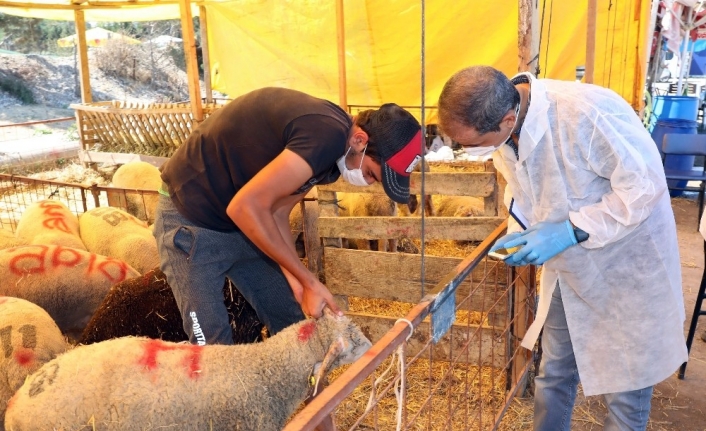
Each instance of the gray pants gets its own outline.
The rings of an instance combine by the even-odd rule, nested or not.
[[[184,322],[184,329],[192,344],[233,344],[232,333],[224,300],[223,287],[226,276],[230,279],[250,304],[272,335],[286,327],[305,318],[278,264],[263,253],[241,231],[221,232],[197,226],[181,215],[168,197],[160,195],[155,218],[154,232],[160,256],[160,269],[164,272],[171,287]]]

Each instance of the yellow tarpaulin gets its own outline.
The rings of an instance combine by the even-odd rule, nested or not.
[[[297,89],[338,102],[338,74],[335,3],[331,1],[285,2],[273,0],[240,0],[207,6],[213,87],[233,97],[262,86],[281,86]],[[398,0],[394,1],[369,0],[344,3],[348,105],[376,105],[392,101],[405,106],[420,106],[422,92],[421,69],[421,7],[419,1]],[[427,0],[426,4],[425,51],[425,105],[434,106],[444,83],[457,69],[476,64],[491,65],[510,75],[517,72],[518,51],[517,44],[518,12],[517,0],[502,0],[471,3],[439,0]],[[649,11],[649,1],[634,0],[616,3],[609,0],[599,0],[594,83],[612,88],[637,108],[641,104],[646,50],[645,36]],[[548,8],[540,12],[542,33],[539,77],[576,80],[576,67],[585,65],[586,45],[587,0],[573,2],[539,2]],[[435,113],[431,110],[427,120],[432,121]]]
[[[262,86],[279,86],[297,89],[338,102],[338,54],[337,50],[335,0],[282,1],[278,0],[232,0],[220,2],[205,1],[208,18],[209,46],[213,87],[233,97]],[[373,106],[392,101],[404,106],[419,106],[422,100],[421,53],[421,2],[408,0],[358,0],[344,2],[346,79],[348,104]],[[457,69],[476,64],[492,65],[510,76],[518,70],[518,0],[460,2],[452,0],[426,0],[424,101],[427,106],[434,106],[444,83]],[[598,0],[598,13],[594,83],[614,89],[637,109],[641,106],[644,82],[650,0]],[[586,47],[587,0],[565,1],[540,2],[541,43],[539,61],[539,77],[573,80],[576,76],[576,67],[585,65]],[[166,19],[178,17],[178,5],[139,7],[136,2],[125,2],[126,6],[119,9],[86,8],[86,21],[102,20],[113,21]],[[73,19],[73,11],[8,8],[0,8],[0,12],[55,19]],[[27,0],[56,4],[58,0]],[[0,6],[10,4],[12,0],[0,0]],[[432,120],[435,113],[431,109],[428,120]]]
[[[120,40],[132,44],[137,44],[141,43],[139,40],[117,33],[102,28],[96,27],[85,31],[86,40],[87,46],[96,47],[104,46],[111,40]],[[56,40],[59,47],[72,47],[77,44],[78,36],[76,34]]]

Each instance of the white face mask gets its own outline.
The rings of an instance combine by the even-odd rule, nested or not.
[[[342,176],[344,180],[352,185],[357,186],[370,186],[364,177],[361,167],[362,169],[363,158],[364,158],[366,146],[363,151],[363,155],[361,158],[361,163],[359,168],[350,170],[347,167],[345,163],[345,159],[349,152],[351,148],[350,146],[348,150],[342,157],[337,160],[337,165]]]
[[[506,139],[502,140],[497,146],[486,146],[468,147],[464,147],[465,152],[471,156],[482,157],[489,155],[504,145],[511,137],[514,129],[517,123],[519,116],[519,111],[520,105],[518,104],[515,110],[516,117],[515,122],[512,127],[509,134]]]

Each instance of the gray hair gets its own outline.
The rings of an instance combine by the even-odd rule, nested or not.
[[[474,129],[481,134],[500,130],[500,122],[507,112],[517,106],[520,102],[519,92],[508,78],[501,72],[489,66],[473,66],[464,69],[453,75],[445,84],[438,102],[440,128],[444,129],[444,123],[455,122]]]

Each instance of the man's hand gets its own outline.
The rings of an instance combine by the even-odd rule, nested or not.
[[[324,307],[328,306],[334,314],[341,316],[343,314],[338,307],[334,300],[333,296],[327,288],[327,287],[316,279],[313,279],[307,286],[303,286],[303,292],[302,299],[300,303],[303,311],[305,315],[317,318],[322,316]]]
[[[521,266],[530,264],[541,265],[561,252],[577,243],[573,228],[568,220],[561,222],[541,222],[530,227],[519,236],[505,243],[505,248],[522,246],[518,251],[508,257],[504,262],[510,265]]]
[[[303,290],[304,290],[302,285],[297,278],[292,275],[289,271],[282,267],[280,267],[284,275],[287,280],[297,302],[301,304],[302,302]]]

